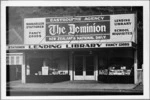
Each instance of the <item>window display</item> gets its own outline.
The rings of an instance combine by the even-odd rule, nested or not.
[[[108,69],[103,69],[105,70],[99,70],[99,75],[108,75]]]
[[[113,58],[108,61],[109,63],[105,64],[107,63],[102,63],[105,61],[101,61],[101,66],[99,68],[99,75],[131,75],[132,70],[133,71],[132,67],[133,69],[133,60],[128,58]]]
[[[57,68],[52,68],[48,66],[43,66],[40,68],[42,69],[33,74],[38,75],[67,75],[68,73],[68,71],[60,70]]]
[[[37,75],[67,75],[68,73],[68,71],[62,70],[61,69],[59,70],[60,69],[56,66],[51,67],[53,66],[43,66],[42,65],[41,70],[38,71],[34,74]]]
[[[109,66],[109,75],[130,75],[131,71],[131,69],[126,69],[126,66],[120,66],[120,69],[115,69],[116,67],[115,66],[111,66],[110,68]]]
[[[68,75],[69,71],[68,73],[68,59],[66,55],[62,53],[54,53],[54,54],[48,57],[44,56],[46,57],[36,57],[32,58],[31,56],[29,59],[29,63],[28,61],[29,65],[27,67],[26,65],[26,70],[30,70],[30,72],[31,73],[26,75],[45,75],[43,76],[48,75]],[[29,66],[30,68],[30,69],[28,68]],[[25,71],[28,72],[29,72],[29,71]]]
[[[99,75],[130,75],[131,74],[132,69],[127,69],[127,67],[126,66],[121,66],[119,67],[119,65],[113,65],[113,66],[108,67],[108,69],[101,69],[99,70]],[[119,67],[119,68],[118,68]]]
[[[35,53],[34,52],[29,53],[28,57],[25,59],[27,59],[26,62],[26,82],[29,83],[50,83],[66,81],[70,80],[70,77],[68,69],[69,65],[68,57],[67,52],[62,52],[58,51],[52,52],[48,51],[50,52],[42,52],[39,51]]]

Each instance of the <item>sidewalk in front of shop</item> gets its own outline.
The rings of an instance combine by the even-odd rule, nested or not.
[[[16,92],[20,93],[22,92],[26,93],[28,92],[32,92],[33,95],[33,92],[40,92],[47,93],[45,92],[53,93],[51,92],[60,93],[89,93],[87,92],[92,93],[123,93],[128,94],[126,93],[137,94],[143,94],[143,85],[139,84],[138,85],[132,84],[113,84],[99,83],[95,81],[68,81],[56,83],[28,83],[24,84],[19,81],[12,81],[14,82],[7,83],[7,92]]]

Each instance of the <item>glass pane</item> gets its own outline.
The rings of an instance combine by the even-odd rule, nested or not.
[[[83,71],[75,71],[75,75],[83,75]]]
[[[16,64],[19,64],[19,56],[17,56],[16,59]]]
[[[93,71],[88,70],[87,72],[86,70],[86,75],[94,75],[94,71],[92,70]]]
[[[6,60],[6,64],[9,65],[9,57],[7,55]]]
[[[94,57],[92,56],[87,56],[86,59],[86,75],[94,75]]]
[[[75,75],[83,75],[83,56],[76,56],[75,59]]]
[[[14,65],[14,56],[11,56],[11,65]]]

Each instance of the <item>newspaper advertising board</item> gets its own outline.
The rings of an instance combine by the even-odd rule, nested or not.
[[[30,18],[24,19],[24,44],[44,44],[63,43],[90,43],[95,42],[93,43],[106,42],[113,42],[130,41],[134,42],[135,40],[135,15],[133,14],[121,14],[117,15],[99,15],[83,16],[79,16],[61,17],[57,17],[37,18]]]

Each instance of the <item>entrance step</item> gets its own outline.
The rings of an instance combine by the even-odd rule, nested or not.
[[[98,82],[94,80],[76,80],[74,81],[70,81],[70,83],[81,84],[86,84],[95,83],[93,84],[97,83],[98,85]]]

